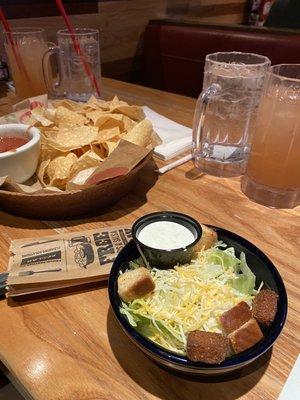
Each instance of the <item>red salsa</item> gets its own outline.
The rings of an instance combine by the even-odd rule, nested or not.
[[[0,135],[0,153],[1,153],[9,151],[14,150],[24,145],[29,142],[29,139],[25,138],[17,137],[1,137]]]

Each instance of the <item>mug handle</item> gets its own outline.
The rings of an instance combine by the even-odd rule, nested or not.
[[[64,91],[58,89],[56,89],[61,87],[62,79],[61,68],[59,60],[60,48],[54,44],[50,43],[49,45],[49,49],[44,53],[42,60],[42,66],[44,81],[48,92],[51,96],[56,97],[64,97],[65,93]],[[50,72],[49,72],[51,69],[49,59],[51,55],[55,56],[56,63],[58,71],[58,81],[53,84],[53,81],[50,76]]]
[[[211,99],[219,94],[221,90],[221,86],[218,84],[213,84],[208,87],[205,91],[201,92],[198,98],[196,105],[193,121],[193,145],[192,149],[194,160],[197,153],[202,146],[201,146],[203,139],[203,131],[205,115],[207,106]]]

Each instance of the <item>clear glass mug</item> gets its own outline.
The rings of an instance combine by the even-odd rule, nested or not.
[[[257,121],[250,153],[245,175],[242,179],[242,191],[251,199],[257,202],[271,207],[282,208],[292,208],[300,204],[300,65],[283,64],[272,66],[268,72],[258,112]]]
[[[51,47],[45,55],[43,61],[43,65],[45,81],[48,91],[53,97],[66,97],[72,100],[79,101],[87,101],[93,95],[97,97],[98,95],[93,78],[95,78],[98,89],[100,86],[100,81],[101,77],[100,66],[99,35],[99,31],[95,29],[78,29],[75,29],[75,36],[82,52],[82,56],[75,50],[73,41],[74,37],[67,29],[57,31],[57,36],[58,46]],[[49,73],[50,56],[54,54],[57,58],[58,74],[58,80],[54,85]]]
[[[26,28],[14,29],[12,31],[11,36],[14,45],[12,45],[9,32],[4,32],[4,41],[9,63],[11,73],[14,81],[16,93],[19,100],[43,94],[47,92],[44,80],[42,66],[42,60],[44,55],[48,49],[48,44],[45,38],[45,31],[39,28],[24,27]]]
[[[207,54],[205,64],[203,90],[198,99],[195,111],[193,125],[193,154],[195,166],[204,173],[219,176],[237,176],[244,173],[251,142],[252,133],[259,101],[266,73],[271,63],[267,57],[250,53],[230,52]]]

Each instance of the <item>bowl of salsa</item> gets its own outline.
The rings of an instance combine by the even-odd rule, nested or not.
[[[35,172],[37,167],[40,150],[40,132],[37,128],[28,126],[23,124],[5,124],[0,126],[0,176],[9,176],[15,183],[22,183],[29,179]]]

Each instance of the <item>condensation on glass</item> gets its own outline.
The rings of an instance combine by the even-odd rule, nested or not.
[[[244,173],[252,137],[258,105],[266,73],[270,65],[270,60],[266,57],[257,54],[234,52],[227,53],[216,53],[207,55],[205,65],[203,90],[198,99],[194,115],[193,130],[193,153],[195,166],[205,173],[218,176],[237,176]]]
[[[100,86],[101,75],[100,64],[99,35],[99,30],[83,28],[81,29],[75,29],[75,36],[65,29],[57,31],[57,36],[58,46],[53,46],[48,52],[44,58],[43,64],[44,68],[45,79],[48,91],[53,96],[58,97],[63,96],[75,101],[87,101],[92,95],[97,96],[92,77],[96,80],[98,86]],[[47,71],[50,63],[50,58],[53,54],[56,56],[58,69],[58,81],[53,84],[53,82]],[[76,50],[76,45],[80,47],[80,54]],[[76,42],[74,47],[74,40]]]
[[[249,198],[259,203],[276,208],[292,208],[300,204],[300,65],[284,64],[271,67],[267,75],[266,81],[258,112],[256,128],[254,133],[252,146],[245,175],[242,180],[242,190]]]
[[[23,28],[14,28],[11,33],[7,32],[4,32],[4,39],[5,47],[8,58],[10,70],[15,86],[16,94],[19,100],[43,94],[47,92],[44,80],[42,66],[42,60],[44,55],[48,49],[48,44],[45,38],[45,31],[40,28],[25,27]]]

